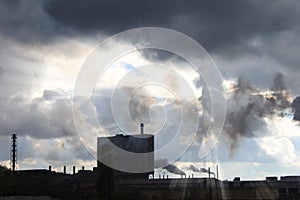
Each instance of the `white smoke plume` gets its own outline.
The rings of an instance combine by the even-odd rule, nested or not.
[[[176,166],[167,162],[169,161],[166,159],[158,159],[156,160],[155,161],[155,168],[159,168],[166,169],[168,172],[179,175],[186,175],[184,171],[181,170]]]

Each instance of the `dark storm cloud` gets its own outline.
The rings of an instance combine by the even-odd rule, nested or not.
[[[192,0],[187,2],[177,0],[153,1],[141,1],[137,0],[123,1],[92,0],[82,1],[61,0],[53,1],[1,1],[0,6],[0,29],[2,33],[10,37],[14,37],[23,42],[46,42],[63,36],[86,35],[100,33],[111,35],[133,28],[148,26],[154,26],[170,28],[185,33],[200,42],[209,52],[231,57],[238,57],[249,54],[260,56],[264,55],[269,56],[290,68],[297,69],[299,61],[299,32],[300,2],[296,0],[276,1],[258,1],[248,0],[238,1],[234,0],[222,1],[215,0],[207,1]]]
[[[144,26],[160,26],[174,29],[185,33],[195,38],[207,48],[212,49],[220,48],[223,49],[225,45],[229,45],[234,48],[238,49],[242,48],[240,45],[250,38],[270,36],[275,33],[287,30],[294,29],[295,24],[300,24],[297,20],[299,4],[298,0],[278,1],[255,1],[249,0],[237,1],[233,0],[225,1],[219,1],[215,0],[209,1],[201,1],[195,0],[186,2],[177,0],[153,1],[141,1],[137,0],[125,1],[96,1],[92,0],[84,1],[75,1],[68,0],[64,1],[51,1],[47,9],[48,13],[59,23],[74,28],[83,32],[98,31],[103,31],[110,34],[115,33],[129,29]]]
[[[184,33],[192,37],[202,44],[209,52],[220,55],[221,59],[225,57],[231,61],[225,71],[233,74],[236,70],[232,65],[238,66],[239,70],[246,72],[255,80],[260,79],[265,83],[265,77],[259,77],[263,68],[275,73],[273,62],[281,64],[286,75],[287,85],[292,82],[294,90],[300,83],[298,78],[299,70],[299,57],[300,53],[299,46],[299,11],[300,5],[298,0],[267,1],[256,0],[234,0],[222,1],[214,0],[204,1],[200,0],[182,1],[175,0],[151,1],[144,1],[134,0],[130,1],[100,0],[74,1],[68,0],[46,1],[34,1],[9,0],[0,2],[0,38],[1,44],[0,51],[2,63],[6,59],[4,76],[0,69],[0,80],[11,81],[2,86],[1,97],[8,97],[0,102],[0,125],[1,135],[8,136],[13,130],[34,138],[64,138],[74,135],[74,126],[70,117],[72,115],[70,101],[58,98],[60,91],[44,91],[43,100],[37,99],[28,102],[26,98],[17,96],[20,91],[24,91],[24,87],[28,85],[33,88],[31,83],[33,78],[27,78],[24,82],[24,75],[26,66],[31,69],[37,68],[28,64],[33,58],[26,56],[18,62],[18,52],[13,51],[3,54],[1,50],[9,48],[18,50],[17,42],[30,43],[40,43],[51,42],[57,38],[64,39],[74,34],[88,36],[97,33],[115,34],[128,29],[146,26],[156,26],[170,28]],[[232,122],[227,127],[234,137],[230,138],[236,140],[254,126],[261,125],[255,116],[260,116],[261,105],[265,105],[265,99],[260,96],[253,96],[242,93],[238,95],[245,97],[246,101],[241,98],[239,102],[231,104],[234,109],[243,108],[239,110],[234,110],[227,121]],[[161,53],[157,55],[152,54],[153,59],[168,59],[173,57],[168,54]],[[258,59],[265,56],[270,57],[271,63],[260,63]],[[274,90],[280,90],[280,76],[277,82],[274,82]],[[54,101],[49,108],[45,107],[45,101]],[[248,121],[252,121],[240,129],[234,125],[243,125]],[[248,60],[244,56],[249,54],[255,55]],[[22,77],[20,84],[16,84],[13,80],[18,80]],[[7,76],[15,69],[14,77]],[[23,50],[26,55],[30,47]],[[40,71],[46,71],[42,66],[42,62]],[[8,62],[12,67],[6,67]],[[297,102],[293,104],[296,110]],[[284,69],[291,69],[287,73]],[[250,60],[256,60],[254,64]],[[239,62],[238,58],[244,62]]]
[[[288,85],[296,94],[300,92],[297,87],[300,83],[295,74],[300,73],[299,63],[300,45],[299,37],[300,31],[300,11],[300,4],[299,0],[271,1],[247,0],[240,1],[232,0],[224,1],[212,0],[208,1],[200,0],[182,1],[176,0],[154,1],[141,1],[137,0],[125,1],[96,1],[92,0],[84,1],[75,1],[67,0],[65,1],[50,1],[45,8],[47,13],[56,24],[62,27],[74,30],[78,34],[82,34],[86,35],[100,32],[110,35],[133,28],[149,26],[165,27],[179,31],[186,34],[199,42],[213,57],[218,62],[222,64],[219,67],[223,74],[229,73],[235,77],[245,75],[238,72],[246,70],[248,79],[255,82],[262,82],[262,86],[268,84],[268,81],[263,78],[259,78],[257,69],[264,69],[266,72],[260,76],[266,75],[271,77],[279,71],[287,75],[287,79],[294,79]],[[145,52],[148,59],[167,59],[169,55],[162,53],[156,55],[150,52]],[[228,67],[221,66],[227,63]],[[239,67],[236,71],[235,66]]]
[[[19,41],[28,43],[35,42],[43,42],[49,40],[52,36],[56,36],[57,27],[55,22],[48,14],[45,10],[45,6],[47,5],[47,1],[43,0],[38,2],[30,0],[28,1],[13,0],[9,1],[0,1],[0,33],[12,38],[16,39]]]

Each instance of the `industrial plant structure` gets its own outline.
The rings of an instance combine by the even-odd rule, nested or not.
[[[142,173],[136,173],[136,171],[132,171],[132,173],[125,172],[120,169],[113,169],[113,175],[115,179],[147,179],[150,177],[154,177],[154,136],[149,134],[131,135],[117,134],[116,136],[108,137],[99,137],[97,140],[97,163],[98,167],[102,168],[107,165],[106,163],[114,164],[114,166],[127,166],[127,169],[139,169],[145,172]],[[134,157],[122,156],[122,154],[127,155],[126,152],[136,154],[143,154],[143,156],[138,157]],[[143,130],[142,127],[143,125],[141,123],[141,131]]]
[[[255,199],[266,200],[271,200],[276,199],[283,200],[300,199],[300,176],[274,177],[268,177],[264,180],[256,181],[242,181],[237,177],[230,181],[222,181],[214,177],[201,178],[181,176],[181,178],[170,178],[166,176],[154,178],[154,155],[150,153],[154,151],[154,135],[144,134],[143,127],[141,123],[141,135],[128,135],[120,134],[110,137],[102,137],[97,139],[98,144],[97,151],[98,160],[97,165],[92,171],[82,169],[75,173],[75,167],[73,167],[73,174],[67,174],[64,166],[63,173],[54,172],[50,166],[48,170],[27,170],[5,171],[0,172],[0,199],[24,199],[24,196],[45,199],[95,199],[120,200],[124,199],[133,200],[197,200],[208,200],[212,199],[221,200],[229,199],[238,200],[251,200]],[[113,168],[109,164],[108,160],[117,161],[118,158],[123,162],[133,162],[129,159],[117,157],[119,151],[124,151],[136,153],[146,153],[147,156],[142,160],[134,162],[135,167],[143,167],[148,166],[149,170],[141,173],[127,172]]]

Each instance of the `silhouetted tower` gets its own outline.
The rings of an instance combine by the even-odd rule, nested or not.
[[[142,136],[144,133],[144,124],[142,122],[140,125],[140,132]]]
[[[16,134],[12,134],[11,137],[12,142],[11,151],[11,159],[12,171],[15,171],[16,169],[17,153],[17,136]]]

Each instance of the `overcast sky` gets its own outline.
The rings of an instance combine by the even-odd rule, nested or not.
[[[99,43],[113,35],[129,29],[143,27],[160,27],[172,29],[184,33],[201,44],[213,59],[225,81],[236,81],[241,77],[260,91],[268,90],[272,86],[275,75],[281,72],[291,101],[300,93],[300,11],[300,2],[296,0],[228,0],[224,1],[214,0],[201,0],[181,1],[177,0],[149,1],[132,0],[128,1],[106,0],[96,0],[76,1],[68,0],[60,1],[6,0],[0,2],[0,144],[0,163],[9,166],[10,134],[15,131],[19,136],[18,169],[45,168],[52,164],[56,170],[61,171],[63,165],[78,166],[84,165],[90,168],[96,165],[92,150],[87,151],[78,139],[73,120],[72,105],[72,95],[77,76],[84,61]],[[299,173],[300,161],[300,130],[298,122],[292,121],[290,117],[282,117],[273,114],[270,118],[264,116],[254,123],[264,124],[255,129],[249,129],[256,133],[235,140],[234,153],[226,139],[231,137],[225,137],[212,152],[216,155],[201,161],[198,156],[199,146],[193,145],[178,165],[184,168],[184,162],[195,162],[199,167],[220,164],[222,179],[238,176],[249,178],[262,178],[268,175],[286,175]],[[126,61],[134,68],[138,62],[147,62],[147,54],[139,53],[128,57]],[[85,127],[91,129],[98,134],[93,122],[85,124]],[[98,101],[98,109],[107,109],[105,102]],[[181,62],[173,58],[170,62],[175,65]],[[82,106],[84,119],[88,109]],[[162,57],[162,62],[166,62],[168,56]]]

